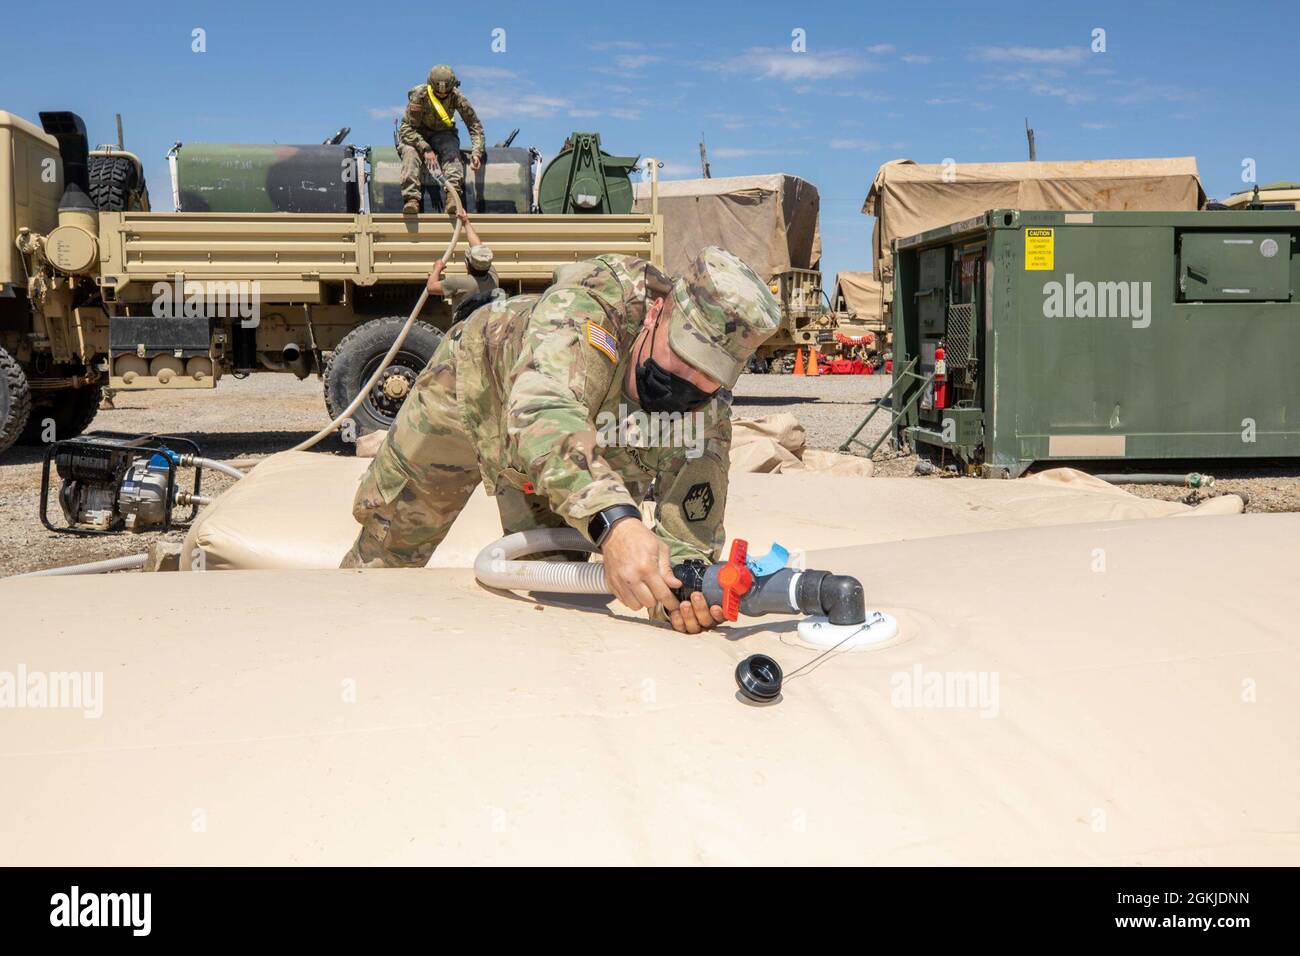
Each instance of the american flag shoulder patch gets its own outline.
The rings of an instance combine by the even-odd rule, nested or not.
[[[617,364],[618,358],[618,344],[613,335],[601,326],[589,321],[586,325],[588,343],[606,356],[612,362]]]

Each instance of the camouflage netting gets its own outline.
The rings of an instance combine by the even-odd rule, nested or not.
[[[659,210],[665,221],[665,270],[672,275],[680,275],[705,246],[717,245],[739,256],[764,280],[793,268],[819,269],[821,250],[818,189],[810,183],[786,173],[740,177],[665,181],[658,184]],[[635,212],[650,212],[650,183],[635,184]]]

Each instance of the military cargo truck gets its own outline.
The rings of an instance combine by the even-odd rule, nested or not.
[[[41,126],[0,111],[0,404],[0,452],[16,441],[38,442],[77,435],[94,417],[103,389],[214,388],[222,377],[269,371],[321,376],[331,416],[345,408],[380,362],[424,285],[431,264],[449,242],[453,226],[446,216],[357,211],[348,204],[370,194],[366,166],[351,147],[277,147],[240,159],[226,151],[227,167],[259,165],[265,188],[236,203],[265,202],[260,211],[220,211],[232,190],[202,190],[203,176],[175,176],[179,212],[151,212],[138,159],[120,150],[89,150],[83,121],[72,113],[41,113]],[[503,290],[511,294],[544,289],[557,266],[604,253],[630,253],[663,265],[662,224],[654,198],[645,212],[545,215],[487,211],[474,219],[477,230],[492,246]],[[441,304],[431,304],[395,361],[355,414],[358,434],[388,426],[451,318]],[[191,161],[221,171],[221,150],[174,149],[173,168]],[[292,174],[304,151],[318,171],[311,176]],[[323,199],[345,211],[323,211],[306,203]],[[447,272],[464,270],[458,258]]]

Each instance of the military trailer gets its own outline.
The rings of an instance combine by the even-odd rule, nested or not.
[[[73,437],[90,424],[105,389],[213,389],[222,377],[269,371],[322,376],[328,413],[342,412],[376,368],[422,290],[431,264],[450,240],[453,225],[445,215],[407,216],[390,212],[386,167],[370,182],[366,151],[334,144],[313,147],[177,145],[170,156],[177,213],[150,211],[138,159],[122,151],[89,151],[82,120],[72,113],[41,113],[42,127],[0,111],[0,446]],[[634,254],[663,265],[662,226],[652,185],[649,208],[633,213],[627,158],[606,165],[595,186],[609,190],[594,207],[585,206],[593,181],[572,172],[581,158],[571,149],[557,156],[542,175],[549,196],[573,189],[576,205],[596,212],[533,213],[533,156],[497,155],[466,186],[477,229],[493,249],[502,289],[511,294],[544,289],[557,266],[604,253]],[[355,416],[358,434],[388,426],[452,317],[440,303],[433,303]],[[465,268],[458,257],[447,273]]]
[[[920,164],[903,158],[880,165],[861,211],[874,217],[873,242],[874,273],[881,281],[881,307],[886,324],[892,325],[893,241],[974,217],[996,207],[1045,210],[1195,211],[1206,203],[1194,157],[1034,162]]]
[[[1300,213],[1292,211],[1073,212],[1002,209],[894,242],[894,438],[925,456],[986,476],[1017,476],[1037,462],[1233,462],[1300,457],[1300,299]]]

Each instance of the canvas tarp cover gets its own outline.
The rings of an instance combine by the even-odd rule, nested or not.
[[[838,272],[835,291],[831,299],[832,305],[837,311],[842,308],[855,313],[855,321],[868,323],[881,320],[883,313],[881,294],[881,283],[870,272],[860,271]]]
[[[874,216],[873,249],[877,276],[892,276],[891,241],[977,216],[991,209],[1004,208],[1045,210],[1195,211],[1205,202],[1194,157],[1148,159],[964,164],[918,164],[908,160],[895,160],[880,166],[861,212]]]
[[[786,173],[737,177],[664,181],[658,185],[659,212],[664,216],[664,251],[666,271],[678,276],[705,246],[716,245],[735,253],[765,280],[791,269],[818,269],[821,253],[818,191],[814,185]],[[651,206],[650,183],[637,183],[634,211],[649,212]]]

